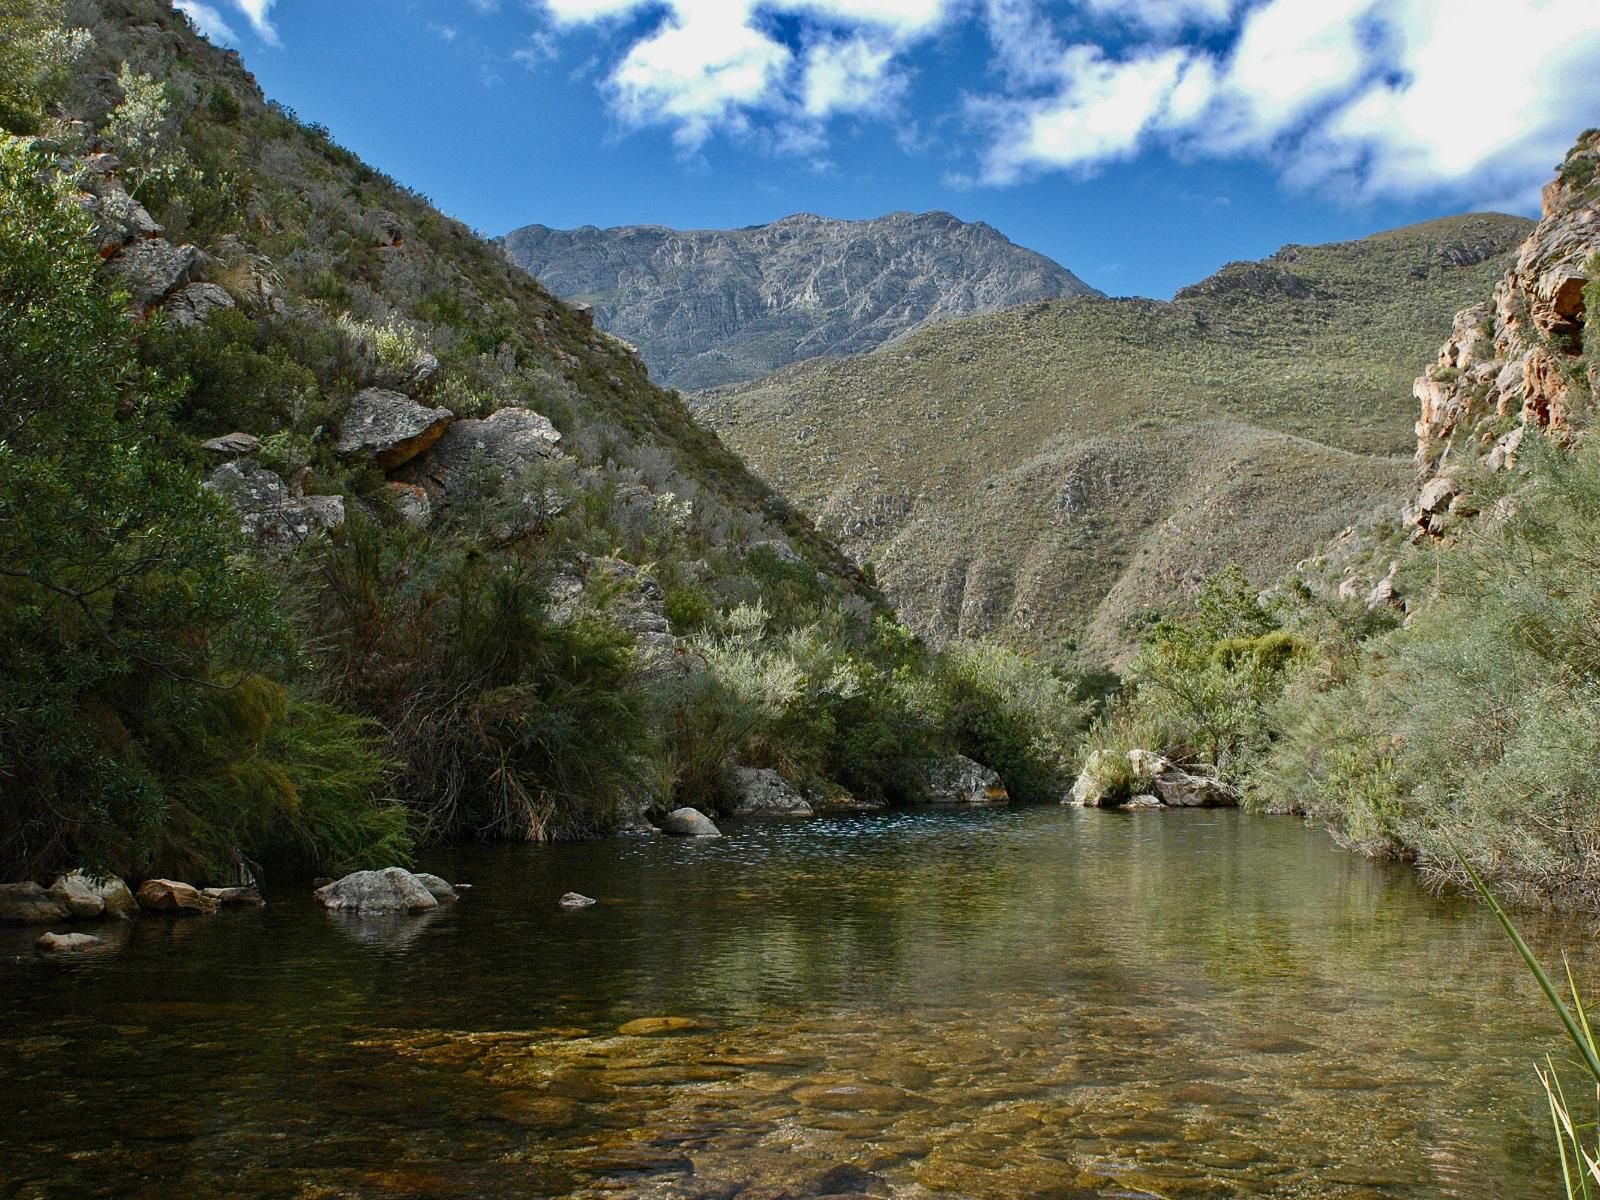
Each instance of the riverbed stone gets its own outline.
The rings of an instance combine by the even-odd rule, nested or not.
[[[794,816],[805,817],[813,815],[812,808],[786,779],[774,769],[738,767],[733,774],[735,797],[728,814],[741,817]]]
[[[216,913],[220,906],[217,900],[205,894],[191,885],[178,881],[157,878],[143,881],[136,894],[137,903],[143,910],[178,915],[208,915]]]
[[[72,919],[72,911],[63,897],[47,890],[36,882],[27,881],[0,885],[0,924],[13,925],[46,924]]]
[[[246,906],[263,907],[265,902],[258,889],[253,886],[240,886],[236,887],[210,887],[202,889],[202,894],[216,901],[220,906]]]
[[[441,877],[434,874],[418,872],[412,876],[421,883],[437,901],[443,902],[452,901],[459,899],[456,887]]]
[[[102,917],[133,917],[138,911],[137,901],[125,882],[114,876],[94,877],[81,870],[75,870],[56,879],[50,890],[66,902],[74,917],[81,919],[92,919]]]
[[[794,1100],[807,1107],[835,1111],[891,1111],[904,1107],[910,1098],[907,1092],[886,1085],[861,1083],[857,1084],[826,1084],[808,1085],[797,1088],[791,1094]]]
[[[59,933],[49,932],[42,935],[35,944],[36,951],[42,956],[48,957],[77,954],[102,948],[108,945],[101,937],[83,933]]]
[[[388,869],[357,871],[319,889],[314,893],[319,902],[329,910],[362,914],[420,912],[437,908],[439,902],[426,885],[410,872],[400,867],[392,867]]]
[[[586,908],[597,904],[597,900],[579,893],[569,891],[561,896],[558,902],[560,907],[568,909],[577,909]]]
[[[640,1018],[631,1020],[619,1027],[619,1034],[632,1037],[648,1037],[695,1032],[704,1030],[708,1027],[697,1019],[678,1016]]]
[[[930,803],[945,805],[965,805],[993,806],[1009,804],[1009,795],[999,775],[991,769],[959,753],[937,762],[928,769],[928,799]]]
[[[665,833],[679,836],[712,838],[721,836],[720,831],[712,821],[698,810],[692,807],[682,807],[668,813],[661,819],[660,828]]]

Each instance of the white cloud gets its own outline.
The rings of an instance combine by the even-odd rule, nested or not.
[[[1364,198],[1440,193],[1471,201],[1529,196],[1600,105],[1600,5],[1591,0],[1453,0],[1267,0],[1232,16],[1225,50],[1213,27],[1206,38],[1136,40],[1111,52],[1093,43],[1061,47],[1034,0],[986,0],[985,22],[1011,88],[1007,94],[968,99],[967,115],[989,138],[979,155],[982,181],[1004,185],[1046,170],[1086,171],[1162,144],[1196,155],[1267,157],[1293,185],[1327,185]],[[1223,0],[1115,0],[1118,9],[1156,31],[1231,18]],[[1109,6],[1113,0],[1081,0],[1090,8]]]
[[[1187,26],[1215,27],[1227,24],[1236,3],[1232,0],[1083,0],[1085,8],[1098,15],[1159,32],[1170,33]]]
[[[199,0],[176,0],[176,7],[190,18],[197,29],[215,43],[229,43],[237,41],[237,35],[217,9]]]
[[[234,4],[247,18],[259,37],[269,45],[278,46],[280,42],[277,32],[270,20],[270,11],[276,0],[233,0]]]
[[[814,155],[826,142],[823,124],[834,115],[888,111],[903,93],[907,78],[900,61],[907,49],[945,24],[954,0],[543,0],[543,6],[558,28],[644,18],[648,25],[608,74],[603,85],[619,118],[630,126],[668,124],[681,148],[693,152],[716,132],[747,133],[759,118],[769,122],[775,144],[786,152]],[[774,27],[783,20],[786,37]]]

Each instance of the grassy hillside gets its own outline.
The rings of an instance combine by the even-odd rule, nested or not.
[[[694,409],[858,558],[873,562],[879,582],[917,628],[940,637],[1001,631],[1093,661],[1119,656],[1141,611],[1172,602],[1230,559],[1263,584],[1373,509],[1400,504],[1409,475],[1415,413],[1410,384],[1461,306],[1486,292],[1531,223],[1509,216],[1481,215],[1442,220],[1335,246],[1288,247],[1261,263],[1233,264],[1167,302],[1083,299],[1036,304],[949,324],[849,360],[806,362],[759,381],[696,395]]]

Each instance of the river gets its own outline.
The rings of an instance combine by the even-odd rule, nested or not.
[[[428,855],[423,866],[475,886],[456,906],[422,917],[362,921],[325,915],[302,887],[270,892],[267,908],[182,920],[149,916],[120,929],[117,951],[66,969],[35,960],[27,931],[0,931],[0,1195],[38,1200],[61,1197],[637,1197],[768,1200],[834,1194],[910,1197],[1494,1197],[1556,1194],[1547,1115],[1530,1064],[1561,1046],[1555,1023],[1493,920],[1478,904],[1428,895],[1407,868],[1363,862],[1297,822],[1216,811],[1131,813],[1036,809],[921,812],[728,825],[722,840],[639,838],[561,847],[466,847]],[[1578,926],[1529,921],[1544,952],[1580,939]],[[688,1027],[657,1035],[620,1034],[626,1022],[683,1017]],[[579,912],[555,906],[569,889],[601,900]]]

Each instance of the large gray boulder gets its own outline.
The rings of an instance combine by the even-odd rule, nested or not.
[[[693,807],[682,807],[669,813],[661,820],[659,828],[665,833],[679,836],[712,838],[721,836],[718,828],[710,819]]]
[[[134,895],[125,882],[115,876],[93,877],[80,869],[59,877],[52,885],[51,892],[62,898],[77,919],[92,919],[102,917],[131,917],[137,915],[138,905]]]
[[[999,775],[991,769],[963,755],[955,755],[931,765],[928,772],[928,802],[933,804],[990,806],[1009,804],[1009,795]]]
[[[483,419],[464,419],[451,422],[428,453],[408,464],[402,478],[423,486],[447,504],[472,496],[483,485],[512,480],[537,462],[562,456],[558,444],[562,437],[547,418],[530,410],[507,407]]]
[[[735,798],[729,810],[729,815],[740,817],[762,817],[813,816],[813,810],[788,781],[775,770],[767,768],[741,768],[735,769],[733,779]]]
[[[204,488],[228,499],[239,513],[241,529],[252,539],[265,546],[292,546],[300,544],[317,531],[336,529],[343,525],[345,517],[343,498],[338,496],[296,496],[282,478],[258,463],[246,459],[227,462],[218,467],[207,477]]]
[[[192,245],[174,246],[163,238],[154,237],[129,243],[111,262],[111,268],[121,286],[127,289],[137,309],[144,313],[156,307],[171,294],[188,282],[189,273],[200,259],[200,251]]]
[[[403,868],[392,867],[381,870],[356,871],[315,891],[315,896],[326,909],[359,913],[387,913],[422,912],[438,907],[439,901],[419,878]]]
[[[439,441],[455,416],[449,409],[428,407],[399,392],[373,387],[351,396],[335,449],[342,457],[370,459],[386,470],[395,469],[427,450]]]
[[[0,885],[0,925],[50,924],[71,919],[72,912],[64,897],[44,888],[36,882],[28,881]]]

